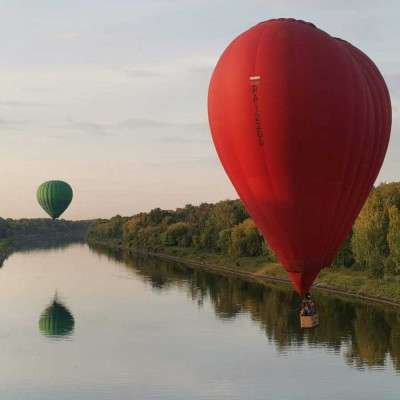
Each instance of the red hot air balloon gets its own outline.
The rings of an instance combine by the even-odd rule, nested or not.
[[[373,185],[382,164],[389,141],[391,122],[391,110],[389,93],[379,70],[366,55],[346,41],[333,37],[309,23],[292,19],[278,19],[260,23],[239,36],[230,44],[221,57],[211,78],[208,101],[210,126],[214,143],[223,166],[249,213],[276,254],[301,296],[307,292],[321,269],[330,265],[341,245],[347,236]]]

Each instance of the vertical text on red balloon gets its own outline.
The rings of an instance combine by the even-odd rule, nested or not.
[[[259,145],[262,146],[264,145],[263,133],[262,129],[260,113],[259,114],[258,99],[258,94],[257,96],[258,89],[257,85],[252,85],[253,100],[255,107],[255,115],[256,129]]]

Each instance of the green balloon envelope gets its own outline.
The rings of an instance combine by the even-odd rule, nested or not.
[[[73,193],[71,186],[67,182],[57,180],[53,180],[42,183],[37,190],[37,199],[42,208],[47,212],[52,219],[58,218],[67,208],[72,201]]]
[[[46,336],[53,337],[60,337],[68,335],[72,333],[74,329],[74,319],[70,311],[56,298],[52,303],[42,314],[39,321],[39,328],[42,334]]]

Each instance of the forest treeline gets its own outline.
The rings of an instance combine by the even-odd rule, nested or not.
[[[89,227],[87,233],[88,240],[103,241],[111,241],[127,244],[131,247],[147,248],[153,250],[160,250],[164,247],[189,247],[211,253],[222,253],[234,257],[261,257],[270,262],[277,262],[276,257],[249,216],[240,200],[224,200],[215,204],[203,203],[198,206],[187,205],[174,211],[157,208],[147,213],[142,213],[129,217],[116,216],[108,220],[98,220]],[[348,237],[343,244],[334,261],[333,266],[368,270],[375,276],[394,275],[400,274],[400,182],[386,184],[385,182],[372,190]]]
[[[92,221],[74,221],[60,220],[54,221],[48,218],[39,218],[29,219],[25,218],[21,219],[6,219],[0,218],[0,239],[10,238],[16,235],[27,235],[48,234],[58,232],[85,231]]]
[[[83,238],[87,229],[91,222],[92,221],[72,221],[60,220],[55,222],[48,218],[24,219],[6,219],[0,218],[0,267],[5,259],[11,252],[15,250],[15,246],[17,242],[25,241],[30,238],[37,236],[39,237],[48,236],[61,236],[79,235]]]

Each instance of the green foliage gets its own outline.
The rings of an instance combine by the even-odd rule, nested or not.
[[[244,221],[236,226],[232,230],[232,240],[231,245],[229,251],[231,255],[244,257],[249,256],[261,256],[263,253],[263,244],[264,240],[262,236],[253,221],[249,218]]]
[[[118,215],[108,220],[99,220],[93,223],[88,229],[86,234],[88,238],[89,237],[94,238],[99,240],[104,239],[122,239],[123,233],[123,225],[127,218],[123,218]]]
[[[229,249],[231,245],[232,237],[232,229],[225,229],[221,231],[220,231],[218,235],[218,237],[217,244],[222,253],[228,254],[229,253]]]
[[[208,251],[214,252],[218,250],[218,246],[217,242],[218,238],[218,230],[216,226],[212,223],[208,223],[204,228],[200,236],[200,248],[204,249]]]
[[[279,261],[275,254],[266,241],[263,241],[262,246],[262,253],[268,261],[274,263],[278,263]]]
[[[137,236],[138,238],[138,233],[141,228],[145,226],[144,221],[143,214],[139,214],[139,215],[134,216],[126,221],[125,222],[122,227],[122,238],[127,241],[129,241],[134,240]],[[95,224],[92,228],[92,229],[96,229],[97,227]],[[98,225],[100,229],[100,225],[104,225],[103,223]],[[107,222],[105,222],[105,225],[107,225]]]
[[[87,238],[95,240],[109,240],[120,239],[132,246],[143,246],[192,247],[196,249],[216,253],[222,252],[227,255],[231,246],[231,233],[233,228],[249,217],[240,200],[225,200],[215,204],[203,203],[198,206],[188,204],[183,208],[179,208],[174,211],[157,208],[152,210],[148,213],[142,213],[126,218],[119,216],[114,217],[109,220],[96,220],[87,231]],[[257,250],[250,250],[250,252],[261,253],[256,244]],[[258,237],[260,236],[256,227]]]
[[[188,247],[191,243],[190,228],[189,224],[182,222],[178,222],[168,226],[164,233],[162,235],[162,243],[167,246],[175,246]]]
[[[10,221],[8,221],[2,218],[0,218],[0,239],[4,239],[9,237],[12,235],[13,231],[12,225],[11,225]]]
[[[11,254],[14,249],[14,243],[11,237],[6,238],[0,239],[0,268],[2,267],[3,263],[7,257]]]
[[[370,271],[374,276],[382,276],[385,271],[385,263],[392,273],[393,269],[388,267],[393,263],[386,259],[391,257],[391,251],[388,241],[388,235],[395,241],[394,237],[395,225],[395,215],[392,207],[398,208],[400,204],[400,183],[393,183],[389,184],[381,184],[372,191],[353,227],[353,235],[351,241],[351,247],[355,261],[359,268],[366,269]],[[391,233],[389,234],[389,209],[392,209],[393,219]]]
[[[268,262],[277,262],[276,256],[265,241],[254,223],[249,217],[240,200],[225,200],[215,204],[203,203],[198,206],[187,205],[174,211],[157,208],[147,213],[138,214],[128,218],[117,216],[109,220],[96,220],[88,231],[87,238],[97,240],[106,240],[120,239],[132,246],[145,246],[191,248],[196,251],[229,256],[237,257],[261,257]],[[368,271],[370,275],[381,277],[387,275],[400,274],[400,183],[380,184],[373,189],[353,227],[334,260],[332,265],[337,268],[345,267]]]
[[[69,221],[61,219],[54,222],[54,221],[49,218],[40,218],[28,219],[25,218],[16,220],[12,219],[6,219],[14,235],[30,235],[45,234],[57,231],[57,232],[61,232],[84,231],[91,225],[92,221],[83,220],[81,221]]]
[[[388,209],[389,217],[389,224],[387,238],[388,243],[390,251],[390,257],[388,257],[388,261],[386,262],[385,271],[387,270],[389,273],[398,272],[400,271],[400,215],[399,210],[394,204]]]
[[[354,263],[354,256],[352,251],[351,244],[352,232],[350,232],[350,233],[344,242],[336,256],[333,262],[332,266],[337,267],[347,267],[345,268],[351,267]]]
[[[172,211],[164,210],[159,209],[161,208],[157,208],[152,210],[146,215],[147,214],[143,214],[141,215],[146,216],[145,219],[146,224],[152,226],[156,226],[160,224],[166,218],[171,217],[172,213]]]
[[[160,237],[161,231],[159,227],[157,226],[146,226],[148,227],[143,227],[138,231],[137,238],[136,242],[141,243],[139,244],[148,245],[147,244],[152,246],[160,243]]]
[[[218,203],[212,208],[211,216],[211,220],[215,225],[219,231],[232,228],[239,223],[242,222],[249,217],[242,204],[242,203],[237,200],[235,201],[230,200],[226,200]]]

